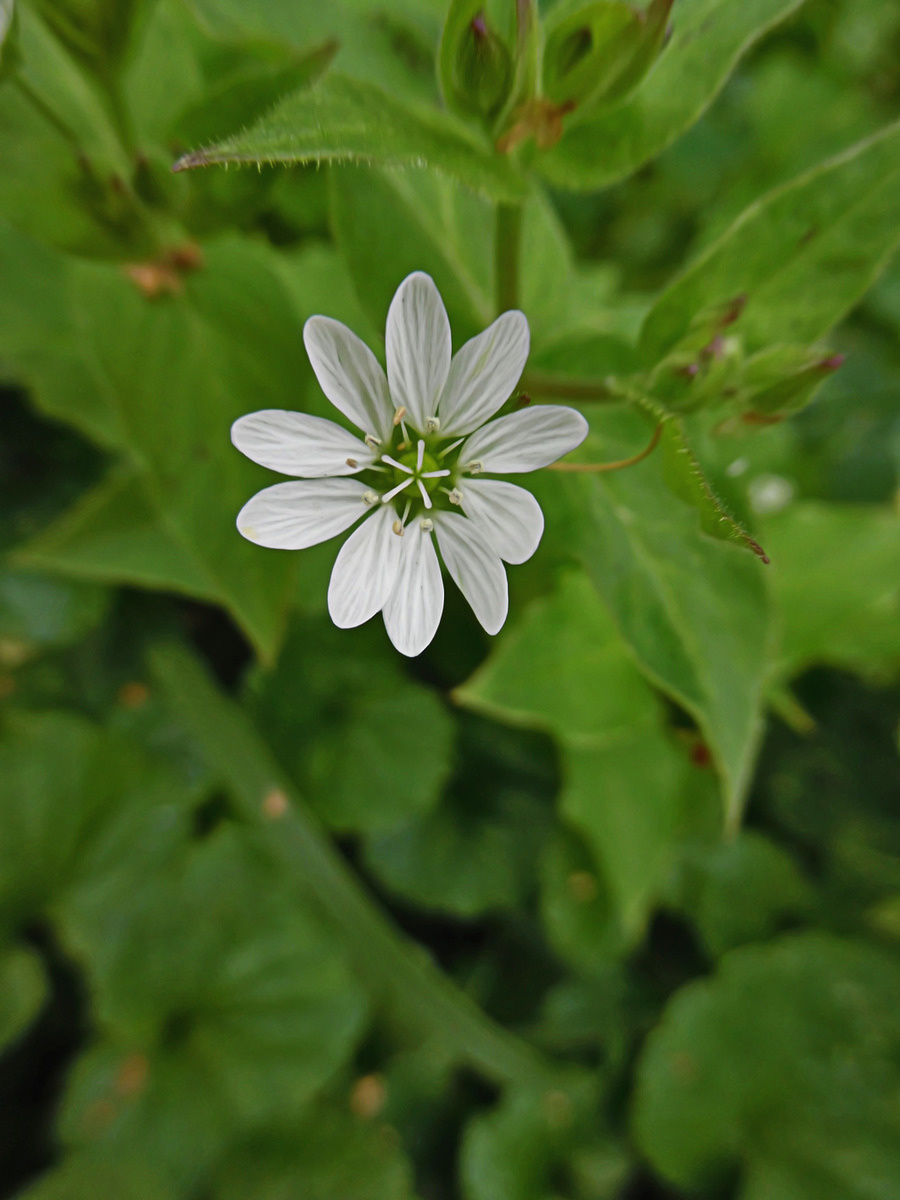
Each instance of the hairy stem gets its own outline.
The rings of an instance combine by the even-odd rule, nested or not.
[[[496,1024],[434,965],[427,953],[400,933],[373,902],[296,791],[240,707],[220,691],[196,657],[182,645],[167,642],[150,653],[151,668],[170,703],[197,740],[209,764],[232,795],[243,819],[265,835],[271,853],[282,861],[319,910],[338,928],[355,968],[376,997],[402,1023],[404,1031],[439,1044],[449,1058],[471,1066],[496,1083],[550,1080],[554,1066],[523,1041]]]
[[[522,212],[521,205],[509,204],[499,204],[496,213],[495,256],[495,284],[496,306],[498,314],[519,307]]]
[[[601,463],[571,463],[559,462],[551,464],[549,469],[558,471],[576,473],[596,473],[613,472],[636,465],[648,457],[654,450],[659,442],[662,431],[662,422],[656,427],[649,443],[644,449],[631,457],[619,460]]]

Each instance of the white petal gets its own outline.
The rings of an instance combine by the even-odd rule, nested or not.
[[[520,378],[528,356],[530,343],[528,322],[523,313],[514,310],[504,313],[486,330],[466,343],[454,356],[438,410],[442,434],[457,435],[470,433],[491,417],[510,396]]]
[[[372,433],[384,441],[390,437],[393,412],[385,373],[372,352],[353,332],[340,322],[324,316],[313,316],[307,320],[303,332],[304,342],[318,382],[329,401],[365,433]]]
[[[422,272],[414,272],[403,281],[392,300],[387,319],[386,336],[387,368],[392,404],[406,407],[410,424],[420,432],[424,432],[427,418],[437,413],[439,400],[448,376],[451,359],[451,335],[448,317],[439,293],[432,279]]]
[[[460,487],[463,511],[478,527],[493,548],[505,562],[517,564],[527,561],[536,551],[544,529],[544,518],[538,502],[529,491],[507,482],[496,480],[464,479]]]
[[[325,541],[346,529],[368,510],[363,497],[368,489],[360,481],[348,479],[324,479],[326,480],[293,481],[273,485],[256,494],[241,510],[237,519],[238,530],[247,539],[259,545],[277,549],[302,549]]]
[[[362,624],[382,609],[390,595],[395,583],[403,539],[391,531],[397,515],[392,505],[381,505],[376,513],[361,524],[350,536],[341,548],[334,565],[328,591],[328,609],[334,624],[341,628],[350,628]]]
[[[235,421],[231,430],[232,443],[246,456],[259,464],[282,473],[309,478],[349,475],[374,462],[375,456],[366,444],[332,421],[303,413],[273,409],[249,414]]]
[[[589,427],[584,417],[574,409],[556,406],[535,406],[497,419],[475,432],[460,448],[459,463],[464,471],[470,463],[481,463],[480,469],[487,472],[506,473],[526,472],[547,466],[579,445],[587,435]]]
[[[413,520],[406,528],[402,540],[399,568],[393,591],[382,613],[388,636],[398,651],[410,658],[419,654],[431,643],[437,629],[443,609],[444,590],[440,567],[431,534],[422,530],[420,520]]]
[[[494,635],[503,627],[508,611],[508,589],[505,569],[497,554],[484,538],[476,525],[463,516],[448,512],[435,513],[434,522],[439,546],[448,571],[472,608],[479,622],[489,634]]]

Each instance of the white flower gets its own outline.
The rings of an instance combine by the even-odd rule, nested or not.
[[[266,410],[240,418],[231,429],[234,446],[259,464],[301,479],[265,488],[246,504],[236,520],[241,535],[262,546],[281,549],[304,549],[341,533],[365,515],[338,553],[327,594],[331,619],[342,629],[357,626],[381,611],[390,640],[406,656],[421,654],[434,637],[444,605],[443,580],[434,540],[447,569],[488,634],[496,634],[507,619],[508,599],[504,563],[523,563],[535,552],[543,532],[543,514],[533,495],[521,488],[483,475],[526,472],[546,466],[579,445],[589,431],[584,416],[571,408],[535,405],[489,421],[512,394],[529,354],[529,329],[524,313],[508,311],[451,357],[451,330],[443,302],[430,276],[417,271],[401,283],[389,309],[386,333],[387,377],[369,348],[342,323],[321,315],[308,319],[303,339],[321,387],[331,403],[363,433],[361,438],[328,420],[297,412]]]

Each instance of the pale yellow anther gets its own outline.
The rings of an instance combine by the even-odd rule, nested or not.
[[[354,469],[358,469],[358,461],[352,458],[346,458],[346,465]]]
[[[393,424],[395,427],[399,426],[405,417],[407,412],[406,406],[400,406],[395,412],[393,419]]]
[[[398,536],[402,537],[404,533],[404,528],[402,523],[399,518],[393,522],[392,528],[393,532]]]
[[[462,494],[458,488],[454,488],[448,493],[448,498],[451,504],[458,505],[462,505]]]

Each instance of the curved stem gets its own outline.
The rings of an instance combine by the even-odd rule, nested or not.
[[[151,668],[171,704],[197,740],[210,766],[228,789],[246,822],[263,833],[271,853],[281,859],[312,901],[339,930],[354,965],[376,997],[402,1020],[404,1029],[439,1044],[449,1058],[469,1064],[497,1083],[549,1080],[554,1066],[524,1041],[496,1024],[434,964],[427,952],[400,933],[374,903],[287,778],[241,708],[221,692],[194,654],[181,644],[167,643],[150,652]]]
[[[548,469],[566,472],[579,473],[597,473],[617,471],[637,464],[649,456],[656,447],[660,439],[662,431],[662,422],[656,426],[650,442],[645,449],[630,458],[604,463],[553,463]]]

